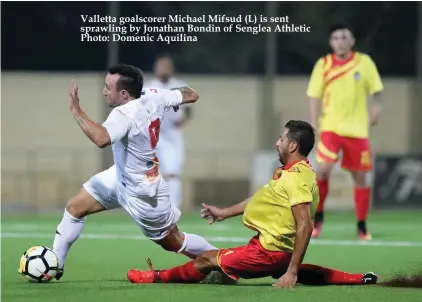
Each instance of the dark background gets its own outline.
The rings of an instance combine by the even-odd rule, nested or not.
[[[309,74],[316,60],[327,52],[328,26],[334,22],[345,22],[352,25],[357,41],[356,49],[371,55],[383,76],[414,76],[416,72],[417,10],[417,2],[279,2],[276,16],[289,16],[292,23],[299,25],[304,23],[312,27],[311,33],[277,35],[277,74]],[[107,15],[107,2],[3,2],[1,11],[2,17],[2,70],[58,70],[97,71],[104,70],[107,64],[107,43],[80,43],[81,14],[94,14]],[[175,59],[179,72],[188,73],[261,74],[265,68],[265,34],[238,34],[200,33],[198,43],[181,43],[170,45],[159,43],[139,43],[129,42],[120,44],[119,61],[138,65],[150,72],[156,53],[171,52]],[[204,14],[224,14],[229,15],[248,14],[265,14],[265,2],[120,2],[120,16],[140,15],[145,16],[166,16],[170,14],[188,14],[196,16]]]

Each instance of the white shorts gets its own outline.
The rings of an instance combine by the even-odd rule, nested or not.
[[[157,156],[159,161],[159,169],[160,173],[164,176],[172,174],[177,175],[181,175],[183,171],[184,157],[183,151],[184,153],[183,141],[178,140],[172,141],[160,138],[156,151]]]
[[[90,180],[86,182],[83,186],[91,196],[95,198],[98,202],[108,210],[122,207],[126,210],[148,238],[156,241],[165,238],[178,222],[182,213],[169,201],[169,193],[167,183],[162,179],[158,187],[157,195],[153,197],[145,196],[138,196],[136,197],[128,195],[123,184],[117,181],[115,165],[110,168],[93,176]]]

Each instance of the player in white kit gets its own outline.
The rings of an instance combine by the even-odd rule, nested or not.
[[[217,249],[200,236],[180,232],[177,226],[181,213],[169,200],[168,186],[159,173],[159,163],[155,154],[157,144],[160,138],[160,126],[165,110],[183,104],[196,102],[199,97],[195,91],[186,87],[172,90],[160,89],[143,89],[143,77],[141,71],[133,66],[120,64],[109,68],[105,81],[104,94],[109,106],[114,108],[102,125],[94,122],[84,113],[79,104],[78,88],[72,79],[69,95],[70,110],[81,129],[95,145],[101,148],[111,145],[115,164],[107,170],[99,173],[86,182],[77,194],[68,201],[63,218],[57,228],[53,248],[58,257],[60,272],[55,278],[62,278],[64,262],[70,248],[82,232],[86,216],[103,211],[121,207],[126,210],[147,237],[162,246],[165,250],[181,253],[192,258],[205,251]]]
[[[160,172],[168,184],[170,195],[170,200],[174,203],[177,208],[180,208],[182,199],[182,187],[181,174],[183,173],[184,155],[184,149],[183,134],[181,128],[188,120],[191,115],[191,107],[185,106],[179,110],[169,110],[164,113],[164,117],[161,125],[160,140],[157,146],[157,156],[160,162]],[[154,69],[155,79],[146,83],[144,87],[151,88],[157,88],[170,89],[187,86],[186,83],[173,77],[174,69],[174,64],[172,58],[167,55],[161,55],[156,59]]]

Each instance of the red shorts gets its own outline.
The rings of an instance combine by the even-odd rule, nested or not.
[[[240,278],[246,279],[268,277],[270,276],[276,279],[282,276],[287,270],[292,254],[287,252],[275,251],[269,251],[263,248],[257,236],[252,238],[246,246],[243,246],[219,250],[217,256],[217,262],[224,273],[236,281]]]
[[[370,171],[372,168],[372,157],[370,147],[369,139],[365,138],[353,138],[340,136],[332,132],[321,132],[320,139],[317,149],[317,162],[333,163],[337,162],[340,149],[342,152],[342,160],[341,164],[342,168],[352,171]]]

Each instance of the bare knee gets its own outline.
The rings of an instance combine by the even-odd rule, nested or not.
[[[329,180],[334,164],[335,163],[324,163],[317,166],[317,176],[318,180]]]
[[[351,172],[353,178],[354,184],[357,187],[366,187],[367,185],[367,180],[366,182],[367,174],[367,173],[363,171],[355,171]]]
[[[105,208],[89,194],[86,190],[82,188],[76,195],[69,199],[66,205],[66,211],[71,215],[76,218],[80,219],[88,215],[95,213],[100,212],[105,210]]]
[[[86,216],[87,214],[87,210],[88,210],[85,204],[76,196],[70,198],[67,203],[66,206],[66,211],[71,215],[76,218],[80,219]]]
[[[206,274],[210,273],[210,272],[219,268],[217,261],[217,257],[218,251],[216,250],[211,250],[213,251],[208,251],[201,254],[194,259],[194,265],[201,273]]]
[[[178,252],[182,249],[185,239],[185,234],[180,231],[179,230],[177,226],[175,226],[169,233],[166,237],[160,240],[156,241],[154,241],[164,249],[164,250],[174,252]]]

